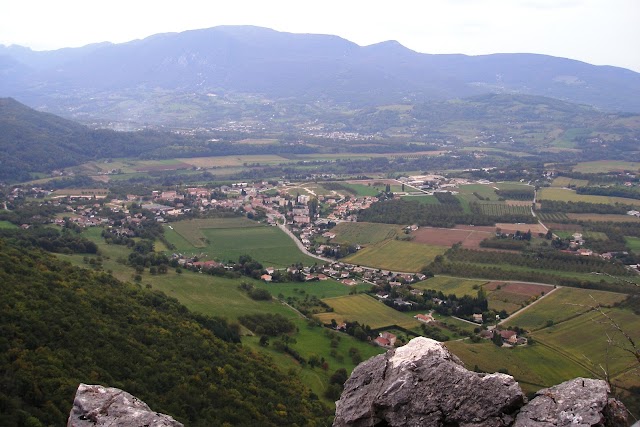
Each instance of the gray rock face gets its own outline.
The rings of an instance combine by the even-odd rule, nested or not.
[[[625,408],[617,400],[608,398],[609,388],[605,381],[581,378],[576,378],[556,386],[538,391],[535,398],[523,408],[517,417],[515,427],[552,427],[569,426],[576,427],[599,426],[623,427],[628,425]]]
[[[624,405],[617,400],[608,398],[609,388],[603,380],[576,379],[539,392],[536,398],[526,405],[526,399],[519,386],[511,376],[502,374],[480,374],[466,370],[459,359],[448,351],[440,342],[420,337],[412,340],[405,346],[375,357],[359,365],[347,381],[340,400],[336,404],[335,427],[352,426],[358,427],[375,426],[494,427],[510,426],[525,427],[595,426],[615,427],[628,425]]]
[[[116,388],[108,388],[98,385],[92,385],[80,384],[76,393],[73,406],[66,427],[185,427],[180,423],[175,421],[172,417],[152,411],[147,404],[128,393]]]
[[[465,427],[480,426],[493,427],[508,426],[513,423],[517,410],[525,403],[525,396],[513,377],[502,374],[481,374],[468,371],[462,365],[461,361],[436,341],[425,338],[415,338],[406,345],[373,358],[357,367],[345,385],[344,391],[337,405],[334,426],[356,426],[360,427],[380,425],[401,426],[456,426]]]

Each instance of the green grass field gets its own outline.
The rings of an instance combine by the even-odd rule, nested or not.
[[[629,345],[624,336],[618,332],[602,314],[598,312],[586,313],[562,323],[536,332],[532,335],[537,341],[552,348],[560,354],[597,372],[600,366],[605,367],[612,378],[627,371],[631,367],[637,365],[637,360],[621,348]],[[606,314],[612,318],[617,324],[622,326],[632,339],[636,341],[640,338],[640,317],[629,310],[607,309]]]
[[[567,177],[556,177],[551,184],[552,187],[568,187],[572,186],[579,187],[583,187],[588,185],[588,180],[574,179]]]
[[[582,366],[570,360],[561,357],[554,351],[542,345],[535,344],[530,346],[509,349],[496,347],[492,342],[472,344],[467,341],[452,341],[445,344],[455,355],[461,358],[467,368],[472,370],[476,366],[483,371],[490,372],[496,372],[501,369],[507,369],[509,374],[513,375],[525,392],[532,392],[544,387],[548,387],[576,377],[593,377],[592,373]]]
[[[179,234],[188,242],[193,246],[197,248],[203,248],[207,246],[206,239],[203,233],[203,229],[224,229],[243,228],[262,227],[263,225],[243,217],[235,218],[223,218],[201,219],[190,220],[174,222],[170,224],[165,228],[173,229]]]
[[[454,294],[459,297],[466,295],[470,295],[474,296],[477,295],[478,289],[474,289],[474,287],[480,287],[488,282],[486,281],[476,280],[445,276],[436,276],[412,285],[415,289],[433,289],[438,291],[442,291],[445,295]]]
[[[617,197],[613,197],[592,195],[579,195],[573,190],[547,187],[540,190],[538,194],[538,200],[548,200],[580,202],[607,204],[621,203],[631,205],[636,205],[640,206],[640,200]]]
[[[475,184],[471,184],[467,185],[462,185],[458,187],[459,194],[463,195],[467,200],[472,201],[476,201],[480,200],[473,194],[474,192],[478,194],[485,199],[488,198],[493,201],[497,201],[499,197],[496,193],[493,185]]]
[[[274,296],[281,294],[285,297],[297,297],[303,300],[306,295],[310,295],[315,296],[321,299],[334,297],[345,296],[355,289],[359,291],[366,291],[371,288],[371,284],[364,284],[353,286],[347,286],[333,279],[329,279],[325,281],[313,281],[301,283],[297,282],[277,283],[271,283],[261,282],[256,285],[268,290]]]
[[[640,168],[640,162],[633,162],[609,160],[601,160],[603,161],[582,162],[573,167],[573,171],[585,173],[602,173],[627,170],[639,172]]]
[[[331,323],[331,319],[335,319],[339,323],[346,320],[353,321],[357,321],[361,324],[369,325],[372,329],[376,329],[396,325],[407,329],[411,329],[419,326],[419,322],[407,314],[402,313],[387,306],[381,302],[367,295],[361,294],[330,298],[322,300],[335,310],[333,312],[321,313],[314,316],[324,323]]]
[[[2,220],[1,222],[0,220],[0,229],[16,229],[19,227],[14,224],[8,221],[6,221]]]
[[[243,218],[214,219],[183,221],[172,223],[165,227],[165,235],[168,241],[176,247],[175,251],[185,254],[226,262],[230,260],[236,261],[242,255],[248,254],[266,267],[271,266],[278,268],[301,262],[306,265],[314,265],[318,260],[301,252],[290,238],[281,230],[277,227],[268,226]]]
[[[365,248],[346,258],[345,261],[353,264],[395,271],[418,272],[435,258],[435,256],[443,254],[447,249],[446,247],[431,246],[398,240],[389,240]]]
[[[640,238],[637,237],[625,236],[625,240],[627,245],[629,249],[636,253],[640,253]]]
[[[546,327],[545,326],[549,320],[556,324],[565,321],[589,310],[591,306],[598,304],[605,306],[610,306],[625,299],[626,295],[617,293],[601,291],[562,287],[555,290],[531,307],[515,315],[506,322],[504,326],[517,326],[529,330],[535,330]]]
[[[436,197],[431,195],[420,195],[416,196],[410,195],[412,196],[405,196],[401,199],[407,201],[417,201],[423,204],[440,204],[440,203]]]
[[[392,239],[400,233],[401,228],[397,225],[359,222],[344,222],[339,224],[330,231],[337,235],[332,241],[337,243],[346,244],[353,244],[366,245],[383,241],[388,239]]]

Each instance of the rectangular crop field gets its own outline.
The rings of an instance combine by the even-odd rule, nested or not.
[[[211,168],[230,167],[238,167],[243,166],[246,164],[253,164],[258,163],[262,165],[272,165],[290,162],[291,160],[285,158],[277,155],[239,155],[237,156],[218,156],[206,157],[186,158],[176,159],[179,161],[187,164],[191,167]]]
[[[178,233],[193,246],[199,248],[206,247],[205,237],[202,231],[203,229],[220,228],[241,228],[262,227],[263,225],[243,217],[235,218],[221,218],[199,219],[174,222],[170,224],[177,233]]]
[[[476,296],[480,287],[487,283],[486,281],[468,279],[455,277],[443,276],[436,276],[412,285],[415,289],[421,289],[425,290],[430,289],[441,291],[446,295],[453,294],[459,297],[466,295]]]
[[[337,235],[332,241],[343,244],[355,244],[364,245],[381,242],[385,240],[392,239],[400,233],[400,227],[396,225],[360,222],[344,222],[339,224],[330,231]]]
[[[501,223],[497,223],[495,228],[500,228],[503,233],[514,233],[517,231],[523,232],[525,233],[529,231],[534,235],[541,233],[544,234],[547,232],[542,225],[538,224],[521,224]]]
[[[242,255],[249,255],[265,266],[285,267],[298,262],[308,265],[314,264],[318,260],[301,252],[289,236],[277,227],[268,226],[243,218],[225,218],[182,221],[169,224],[165,228],[167,240],[176,246],[176,250],[186,255],[194,255],[204,259],[213,259],[225,262],[231,260],[236,261]]]
[[[568,214],[562,213],[537,213],[537,214],[541,221],[553,223],[555,222],[559,222],[560,223],[569,220],[569,218]],[[548,224],[545,225],[549,226]]]
[[[481,200],[473,193],[475,193],[484,199],[488,198],[490,200],[497,201],[499,197],[496,193],[493,185],[477,184],[469,184],[467,185],[460,185],[458,188],[459,194],[463,195],[467,200],[472,201],[476,201]]]
[[[363,294],[353,295],[324,299],[323,301],[333,308],[334,312],[322,313],[315,316],[324,323],[331,323],[331,319],[335,319],[339,323],[346,320],[353,321],[357,321],[361,324],[369,325],[372,329],[376,329],[395,325],[409,329],[419,326],[419,322],[408,315],[400,312],[391,308],[371,297]]]
[[[579,195],[573,190],[558,188],[553,188],[550,187],[544,188],[538,193],[538,200],[551,200],[562,201],[583,202],[605,204],[609,204],[620,203],[630,205],[635,205],[640,206],[640,200],[617,197],[590,195]]]
[[[626,170],[638,172],[640,169],[640,162],[633,162],[609,160],[604,160],[600,161],[583,162],[576,165],[572,170],[576,172],[589,173],[601,173],[622,171]]]
[[[573,219],[581,221],[609,222],[636,222],[640,223],[640,217],[629,215],[603,214],[591,214],[587,213],[583,214],[575,213],[569,213],[565,215],[570,219]]]
[[[510,203],[489,203],[477,202],[483,215],[487,215],[493,217],[498,217],[506,215],[524,215],[531,216],[531,202],[520,203],[516,204]]]
[[[403,196],[402,200],[409,201],[417,201],[423,204],[435,205],[440,204],[440,203],[436,197],[432,195],[428,195],[422,194],[420,195],[411,195]]]
[[[0,221],[0,229],[15,229],[19,228],[19,227],[12,223],[8,221],[7,221],[4,220]]]
[[[346,258],[345,261],[349,263],[388,270],[410,272],[418,272],[426,265],[430,263],[437,255],[441,255],[446,251],[447,247],[433,246],[397,240],[389,240],[369,246]]]
[[[426,227],[422,227],[410,234],[415,237],[412,242],[429,245],[450,247],[458,242],[462,242],[462,247],[476,249],[480,247],[479,245],[482,240],[495,236],[495,229],[492,231],[487,231],[483,229],[476,230],[472,229],[460,229],[456,228],[452,229]]]
[[[545,327],[548,321],[555,323],[561,322],[576,316],[589,310],[591,306],[598,304],[602,306],[612,306],[614,303],[623,301],[627,295],[617,293],[602,291],[572,288],[563,287],[555,290],[535,304],[512,317],[505,324],[509,326],[518,326],[528,330],[536,330]]]
[[[588,180],[576,179],[571,178],[567,177],[558,177],[553,180],[551,187],[572,187],[570,186],[579,187],[583,187],[588,185]]]

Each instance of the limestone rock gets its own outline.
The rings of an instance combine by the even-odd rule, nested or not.
[[[523,408],[517,417],[515,427],[559,427],[563,426],[582,427],[600,426],[605,427],[623,427],[628,425],[626,411],[624,407],[618,400],[608,398],[609,388],[605,381],[592,379],[577,378],[552,387],[538,391],[535,398]]]
[[[143,426],[152,427],[183,427],[183,425],[169,416],[152,411],[147,404],[128,393],[116,388],[108,388],[98,385],[92,385],[80,384],[76,393],[73,406],[68,420],[67,427],[135,427]]]
[[[406,345],[373,358],[359,365],[346,383],[342,396],[336,404],[336,415],[334,426],[355,426],[359,427],[379,425],[400,426],[423,426],[496,427],[512,425],[517,411],[525,402],[525,396],[513,377],[503,374],[483,374],[467,371],[457,357],[450,353],[441,343],[427,338],[420,337],[412,340]]]

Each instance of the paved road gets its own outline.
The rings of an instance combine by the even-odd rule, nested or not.
[[[300,250],[302,252],[309,256],[322,261],[330,263],[336,262],[336,261],[328,258],[317,255],[313,253],[309,252],[299,239],[284,225],[278,223],[278,227],[284,231],[296,244]]]
[[[558,287],[554,288],[542,296],[532,303],[524,307],[506,318],[500,321],[499,324],[502,324],[507,321],[519,315],[545,298],[552,293],[557,289],[561,288],[560,286],[556,286]]]

